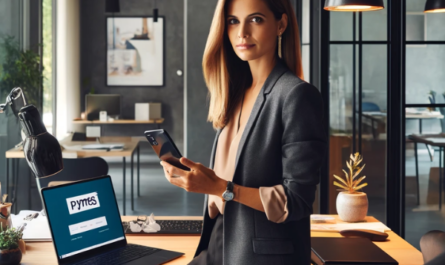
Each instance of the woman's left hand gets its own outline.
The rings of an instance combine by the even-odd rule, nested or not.
[[[212,169],[206,167],[199,163],[196,163],[186,158],[182,157],[180,160],[181,164],[185,165],[186,167],[190,168],[190,171],[186,171],[176,167],[162,160],[160,164],[163,166],[165,175],[168,181],[174,185],[184,189],[189,192],[201,193],[206,194],[215,195],[221,197],[226,188],[228,182],[218,177]]]

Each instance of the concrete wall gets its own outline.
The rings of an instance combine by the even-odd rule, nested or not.
[[[215,134],[211,123],[207,123],[207,118],[209,103],[207,99],[208,91],[204,81],[201,63],[206,42],[217,1],[215,0],[204,1],[198,0],[186,0],[187,6],[187,10],[186,47],[187,51],[186,68],[186,102],[187,106],[186,111],[186,133],[187,149],[186,156],[195,161],[208,165],[212,146]]]
[[[148,102],[153,101],[162,103],[162,113],[165,121],[162,127],[168,131],[177,144],[179,149],[183,150],[184,126],[184,106],[183,77],[176,74],[177,70],[184,70],[183,49],[184,41],[183,36],[184,12],[183,1],[177,0],[169,0],[157,1],[157,6],[160,15],[165,17],[165,37],[164,41],[165,53],[164,61],[165,83],[164,87],[106,87],[106,16],[111,14],[105,13],[105,0],[80,0],[80,35],[81,41],[80,52],[80,83],[86,78],[91,78],[90,86],[81,86],[80,95],[80,109],[85,110],[84,97],[93,86],[97,94],[121,94],[123,100],[122,119],[134,119],[134,104],[138,102]],[[154,0],[127,0],[120,2],[120,12],[115,16],[152,16]],[[148,125],[112,125],[103,127],[103,135],[122,135],[143,136],[144,130],[156,127]]]

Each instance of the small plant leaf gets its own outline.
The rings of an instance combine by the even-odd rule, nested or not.
[[[347,172],[343,169],[343,171],[345,175],[346,179],[345,177],[347,183],[350,183],[349,182],[349,176]],[[345,184],[347,185],[349,184]]]
[[[352,178],[353,179],[354,179],[361,173],[365,166],[365,164],[361,167],[357,167],[357,170]]]
[[[364,176],[360,178],[355,181],[354,182],[354,186],[353,184],[354,188],[358,186],[362,180],[363,180],[367,177],[365,176]]]
[[[340,181],[347,186],[348,185],[343,179],[338,176],[337,177],[334,173],[334,177],[338,180]]]
[[[334,180],[334,185],[341,188],[345,190],[350,190],[348,188],[335,181]]]
[[[367,183],[364,183],[359,186],[353,189],[355,190],[359,190],[368,185]]]

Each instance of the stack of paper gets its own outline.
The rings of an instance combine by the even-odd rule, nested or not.
[[[373,230],[381,232],[391,231],[391,229],[387,227],[387,226],[380,222],[360,222],[358,223],[347,223],[325,224],[311,224],[311,231],[324,232],[339,232],[343,230],[352,229],[360,229]]]
[[[34,241],[52,241],[52,238],[48,223],[46,216],[43,216],[41,212],[25,210],[22,210],[16,215],[11,214],[11,218],[13,227],[17,228],[24,223],[27,223],[23,232],[23,239],[25,242]],[[25,220],[27,216],[34,213],[39,213],[38,217],[33,219]]]

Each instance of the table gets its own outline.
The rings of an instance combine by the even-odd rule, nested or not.
[[[111,151],[99,150],[93,151],[79,150],[73,151],[64,149],[61,154],[69,156],[72,154],[79,158],[96,157],[122,157],[123,161],[123,216],[126,212],[126,157],[131,156],[131,206],[134,211],[134,181],[133,177],[134,163],[134,153],[137,152],[137,193],[140,197],[140,158],[139,137],[100,137],[100,143],[125,143],[123,151]],[[16,208],[15,198],[17,185],[13,185],[17,182],[18,168],[16,160],[25,158],[23,150],[14,148],[5,152],[6,160],[6,184],[7,194],[12,194],[11,200]],[[66,146],[83,145],[95,143],[90,141],[71,141],[72,135],[70,135],[59,142],[60,144]],[[14,189],[14,193],[11,193],[9,189],[10,185],[9,168],[11,159],[12,176],[13,174],[12,182]]]
[[[408,119],[418,119],[419,121],[419,133],[422,134],[422,121],[425,119],[443,119],[444,115],[440,114],[440,112],[420,112],[416,113],[405,113],[405,118]],[[387,113],[378,111],[370,111],[368,112],[362,112],[362,116],[371,120],[371,124],[373,131],[373,135],[375,139],[377,134],[375,131],[374,127],[374,123],[382,123],[386,124]]]
[[[189,263],[193,257],[200,239],[200,235],[157,235],[151,234],[149,235],[127,235],[127,241],[130,243],[139,244],[147,246],[182,252],[186,255],[167,263],[173,265],[180,265]],[[374,243],[399,262],[399,265],[416,265],[423,264],[423,258],[421,252],[408,243],[393,232],[388,232],[389,236],[389,241],[383,242],[376,242]],[[45,265],[57,264],[55,252],[52,242],[33,242],[27,244],[27,254],[24,255],[21,264],[28,265],[28,264]],[[340,233],[330,232],[311,232],[311,237],[341,237]],[[175,219],[183,220],[187,219],[192,220],[202,220],[202,217],[190,217],[156,217],[157,220],[168,219],[170,220]],[[136,216],[123,216],[122,221],[136,220]],[[374,217],[367,217],[367,220],[377,221]]]
[[[95,120],[91,121],[89,120],[75,119],[71,122],[74,124],[79,124],[92,125],[90,124],[97,125],[103,125],[124,124],[156,124],[159,130],[161,125],[164,121],[163,117],[162,119],[144,120],[139,120],[121,119],[110,121],[105,121]]]
[[[423,259],[422,253],[402,238],[392,231],[387,231],[389,236],[388,241],[382,242],[372,242],[375,244],[397,261],[398,261],[399,265],[417,265],[424,264]],[[334,232],[317,232],[311,231],[311,237],[342,237],[340,233]],[[366,219],[367,222],[378,222],[378,220],[371,216],[367,216]],[[339,220],[338,215],[328,215],[336,218],[338,223],[345,223]]]

